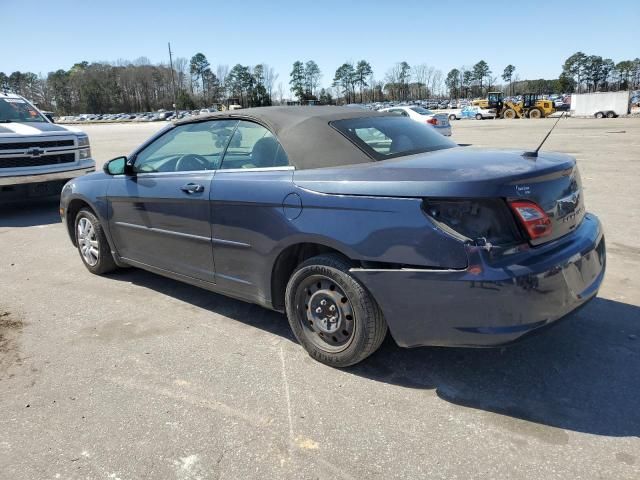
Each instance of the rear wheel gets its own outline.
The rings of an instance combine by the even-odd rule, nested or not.
[[[516,116],[516,111],[511,108],[507,108],[503,113],[503,118],[508,119],[514,119]]]
[[[481,114],[479,113],[475,115],[475,119],[478,120],[482,120],[483,118]]]
[[[537,119],[542,118],[542,113],[540,109],[534,108],[529,111],[529,118],[533,119]]]
[[[286,311],[289,322],[295,336],[311,357],[321,362],[334,367],[345,367],[358,363],[376,351],[384,339],[387,331],[387,325],[377,304],[371,295],[349,272],[351,266],[347,260],[340,255],[329,254],[314,257],[302,263],[291,276],[286,289]]]
[[[613,111],[609,111],[608,113],[607,111],[606,117],[609,118],[613,118],[615,117],[615,113]]]
[[[452,121],[456,120],[456,116],[454,114],[450,114],[449,116],[449,120]]]
[[[595,114],[595,118],[596,118],[600,119],[604,117],[604,113],[602,112],[598,112]]]
[[[117,267],[112,256],[110,247],[106,239],[104,232],[98,219],[92,211],[87,208],[83,208],[78,213],[75,220],[75,232],[76,244],[84,265],[90,272],[99,275],[107,273],[116,269]]]

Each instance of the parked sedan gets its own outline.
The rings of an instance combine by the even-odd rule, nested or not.
[[[585,211],[580,177],[575,159],[564,154],[539,153],[535,160],[519,151],[501,151],[461,148],[423,123],[393,114],[336,107],[271,107],[216,114],[172,123],[126,157],[118,157],[105,164],[104,171],[75,179],[64,187],[60,202],[62,220],[88,271],[103,275],[119,267],[133,266],[285,313],[296,338],[314,359],[339,368],[358,363],[376,350],[389,332],[399,346],[492,346],[504,344],[557,321],[596,296],[605,271],[605,243],[599,219]]]
[[[407,117],[422,124],[427,124],[431,126],[440,133],[445,136],[451,136],[452,133],[448,115],[445,113],[436,113],[419,106],[396,106],[390,108],[379,110],[382,112],[394,113],[394,114]]]
[[[467,105],[459,109],[455,109],[448,112],[450,120],[459,119],[472,119],[481,120],[491,118],[493,119],[496,118],[496,110],[492,109],[486,109],[476,106]]]

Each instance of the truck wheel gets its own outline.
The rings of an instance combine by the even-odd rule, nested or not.
[[[529,118],[533,119],[537,119],[542,118],[542,114],[541,110],[537,109],[538,108],[534,108],[529,111]]]
[[[609,118],[614,118],[615,116],[615,112],[611,111],[609,111],[608,113],[607,111],[606,117]]]
[[[604,113],[602,112],[599,112],[595,113],[595,118],[596,118],[600,119],[604,117]]]
[[[77,247],[84,265],[92,273],[101,275],[115,270],[117,267],[111,253],[111,249],[98,219],[90,209],[86,208],[82,208],[78,213],[75,220],[75,237]]]
[[[483,118],[481,114],[479,113],[475,115],[475,119],[478,120],[482,120]]]
[[[508,119],[514,119],[516,116],[516,111],[511,108],[507,108],[503,113],[503,118]]]
[[[449,116],[449,120],[452,121],[456,120],[456,116],[454,114],[450,114]]]
[[[351,266],[345,258],[334,253],[311,258],[299,265],[292,275],[287,285],[285,296],[288,321],[297,339],[312,358],[333,367],[346,367],[358,363],[376,351],[386,336],[387,326],[382,314],[374,298],[349,272]]]

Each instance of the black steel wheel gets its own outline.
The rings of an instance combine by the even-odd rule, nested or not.
[[[332,352],[338,352],[346,349],[353,338],[355,327],[355,318],[353,306],[346,295],[337,283],[331,278],[320,274],[307,276],[299,285],[296,294],[297,319],[300,323],[306,337],[320,348]]]
[[[328,365],[336,367],[346,367],[359,362],[374,352],[383,341],[387,331],[387,327],[380,310],[370,293],[348,272],[351,266],[347,260],[339,255],[329,254],[311,258],[300,265],[290,278],[286,291],[286,310],[290,325],[297,339],[312,357]]]

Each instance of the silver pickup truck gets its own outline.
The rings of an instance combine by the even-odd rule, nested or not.
[[[62,187],[69,179],[95,171],[95,162],[92,157],[88,137],[85,133],[78,129],[53,124],[34,106],[21,96],[0,90],[0,202],[53,195],[60,193]]]

